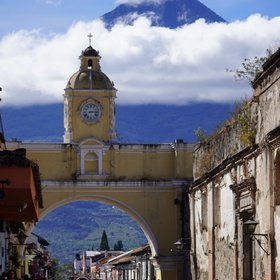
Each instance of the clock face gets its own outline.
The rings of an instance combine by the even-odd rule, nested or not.
[[[87,103],[82,106],[81,111],[81,116],[83,120],[87,122],[94,123],[96,122],[100,119],[101,115],[101,109],[100,105],[90,102],[92,103]]]

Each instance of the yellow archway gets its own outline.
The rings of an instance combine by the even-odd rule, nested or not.
[[[194,145],[187,143],[180,139],[168,144],[124,144],[116,141],[115,115],[115,101],[117,90],[112,82],[102,71],[99,63],[101,58],[98,51],[89,46],[82,53],[79,58],[81,63],[78,71],[71,76],[65,89],[64,98],[64,143],[26,143],[19,141],[7,142],[7,149],[26,148],[28,158],[38,163],[41,175],[44,207],[41,212],[41,218],[54,209],[69,202],[87,199],[99,200],[110,203],[126,211],[140,225],[148,240],[155,260],[158,280],[178,280],[182,278],[177,259],[170,251],[172,244],[182,236],[182,195],[192,178],[192,153]]]
[[[41,182],[44,207],[41,211],[40,219],[58,207],[70,202],[81,200],[96,200],[114,205],[125,211],[139,224],[147,238],[151,248],[157,273],[157,279],[164,280],[172,280],[181,279],[181,260],[178,264],[178,259],[171,251],[173,243],[181,237],[182,221],[182,216],[180,204],[183,192],[190,182],[192,165],[192,145],[180,142],[171,144],[149,145],[109,144],[98,145],[96,141],[92,143],[94,150],[100,148],[100,169],[103,171],[98,174],[85,173],[81,175],[80,145],[76,144],[34,143],[8,142],[8,149],[23,148],[27,149],[27,156],[39,164],[42,181]],[[86,148],[90,149],[90,143],[86,142]]]

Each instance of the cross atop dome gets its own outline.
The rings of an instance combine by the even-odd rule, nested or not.
[[[84,50],[82,52],[80,57],[85,56],[92,56],[101,58],[99,56],[99,52],[94,49],[91,45],[92,43],[92,38],[93,36],[90,32],[87,36],[89,39],[89,46]]]
[[[89,37],[89,46],[91,46],[91,40],[93,36],[90,32],[87,36]]]

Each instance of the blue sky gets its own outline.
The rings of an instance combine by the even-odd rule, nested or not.
[[[101,68],[115,84],[119,91],[117,101],[121,104],[138,104],[155,103],[180,105],[190,102],[212,101],[217,102],[229,102],[252,94],[247,82],[235,82],[231,74],[225,71],[226,68],[237,69],[245,58],[264,55],[267,48],[276,49],[280,44],[280,17],[277,8],[280,4],[275,0],[271,1],[255,0],[200,0],[206,5],[229,22],[228,24],[210,24],[200,21],[176,30],[164,28],[151,27],[148,19],[141,18],[132,26],[117,25],[110,31],[106,30],[101,21],[97,20],[99,16],[111,10],[118,4],[126,0],[60,0],[1,0],[0,35],[0,85],[3,89],[1,94],[3,99],[1,105],[24,105],[44,103],[62,102],[62,94],[68,79],[79,67],[78,57],[82,49],[86,49],[88,42],[87,33],[94,33],[93,45],[102,55]],[[128,0],[132,2],[144,0]]]
[[[0,36],[10,32],[14,32],[20,29],[27,29],[40,28],[47,32],[66,32],[70,25],[78,21],[90,21],[111,10],[119,3],[114,0],[1,0]],[[279,5],[279,0],[270,0],[266,1],[262,0],[201,0],[201,2],[228,21],[243,20],[252,14],[259,13],[264,16],[271,17],[279,16],[280,12],[277,8]]]
[[[271,17],[279,16],[279,9],[278,11],[279,4],[279,0],[266,0],[268,1],[262,0],[201,0],[201,2],[211,9],[224,18],[229,21],[240,20],[244,20],[249,16],[256,13],[260,13],[264,16]]]
[[[51,1],[45,0],[1,0],[0,7],[1,7],[0,30],[0,34],[2,35],[9,32],[13,32],[22,29],[27,29],[40,28],[47,32],[64,32],[68,29],[70,25],[80,20],[85,21],[93,20],[93,19],[114,8],[114,0],[55,0]]]

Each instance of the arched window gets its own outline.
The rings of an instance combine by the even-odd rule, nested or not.
[[[84,159],[85,159],[85,173],[94,173],[98,174],[98,159],[99,159],[96,153],[92,152],[88,152],[90,153],[87,153]]]
[[[88,62],[88,69],[92,69],[93,63],[92,59],[89,59]]]

